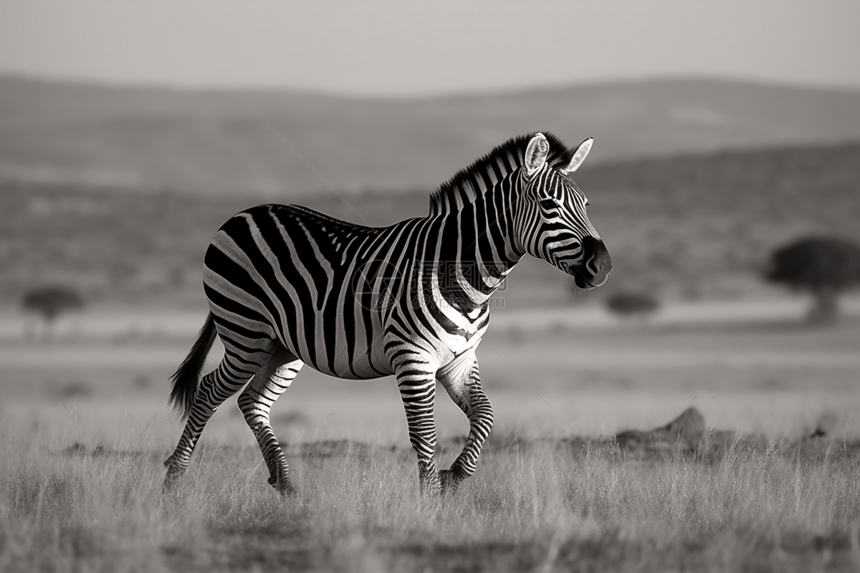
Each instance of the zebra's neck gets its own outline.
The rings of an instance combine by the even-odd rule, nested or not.
[[[459,310],[468,311],[484,306],[525,253],[514,232],[514,226],[516,199],[515,178],[506,178],[472,202],[444,216],[439,256],[439,290],[448,303]]]

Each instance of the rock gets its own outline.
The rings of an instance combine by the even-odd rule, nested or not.
[[[818,418],[815,429],[809,436],[811,438],[818,438],[832,436],[836,431],[840,420],[840,416],[838,413],[831,411],[826,411]]]
[[[695,407],[690,407],[683,412],[680,416],[665,426],[653,431],[661,432],[666,438],[689,444],[693,450],[699,445],[705,433],[705,420],[703,415]]]
[[[666,450],[697,451],[705,435],[705,421],[703,416],[695,407],[689,407],[677,418],[665,425],[648,431],[630,430],[623,431],[616,435],[616,442],[622,447],[628,450]]]
[[[86,455],[87,451],[85,446],[79,442],[75,442],[63,450],[64,455]]]

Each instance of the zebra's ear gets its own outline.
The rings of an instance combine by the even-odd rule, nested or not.
[[[590,151],[593,143],[593,138],[589,137],[581,143],[573,154],[569,165],[564,169],[565,173],[572,173],[576,171],[585,159]]]
[[[537,133],[529,142],[526,149],[524,166],[526,175],[529,179],[536,173],[544,167],[549,151],[549,144],[543,133]]]

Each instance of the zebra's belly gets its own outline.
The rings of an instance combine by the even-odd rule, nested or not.
[[[306,347],[288,338],[285,342],[287,347],[301,360],[308,366],[324,374],[345,379],[375,379],[394,374],[384,356],[378,355],[371,355],[365,352],[355,353],[350,357],[339,343],[336,348],[318,347],[315,355],[311,356]]]
[[[374,360],[372,364],[369,356],[364,353],[354,358],[351,365],[344,359],[341,360],[335,359],[335,367],[333,372],[329,372],[319,369],[324,373],[346,379],[375,379],[394,374],[393,371],[387,363],[387,360],[384,364]]]

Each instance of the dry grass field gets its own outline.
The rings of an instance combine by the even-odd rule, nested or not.
[[[418,496],[416,468],[398,398],[390,380],[347,383],[306,371],[273,409],[273,426],[286,447],[298,490],[296,497],[281,499],[268,485],[260,454],[234,403],[227,403],[210,423],[178,495],[162,497],[163,461],[174,446],[182,425],[165,407],[166,377],[188,341],[135,341],[134,349],[151,362],[87,361],[82,365],[48,361],[0,367],[5,397],[0,414],[0,571],[33,571],[855,571],[860,564],[860,394],[857,390],[859,324],[848,321],[831,329],[749,326],[709,328],[534,332],[492,331],[480,351],[484,381],[497,413],[496,427],[475,476],[454,496],[430,498]],[[644,429],[664,424],[692,404],[703,412],[709,430],[699,447],[623,448],[612,437],[622,429]],[[437,400],[441,465],[452,462],[468,426],[444,393]],[[20,342],[20,348],[45,343],[45,355],[75,345],[82,352],[122,355],[131,342]]]
[[[177,498],[161,497],[163,450],[144,441],[122,449],[41,443],[36,439],[4,442],[4,459],[11,461],[2,472],[2,568],[6,571],[312,570],[373,571],[662,571],[685,570],[732,571],[850,571],[860,565],[857,543],[860,496],[857,446],[812,452],[767,440],[759,450],[734,442],[717,458],[665,454],[652,459],[629,459],[609,442],[581,443],[496,441],[484,457],[480,473],[455,496],[433,499],[416,496],[413,456],[406,450],[374,447],[360,442],[317,443],[289,448],[300,492],[295,498],[281,499],[264,484],[254,449],[224,446],[203,451]]]

